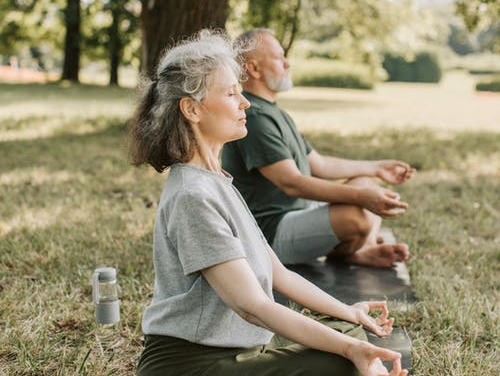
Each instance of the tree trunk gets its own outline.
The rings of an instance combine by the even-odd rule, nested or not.
[[[120,16],[120,12],[116,5],[111,4],[112,23],[109,30],[110,46],[110,77],[109,86],[118,85],[118,69],[121,61],[122,45],[119,30]]]
[[[62,75],[61,79],[77,82],[79,81],[78,74],[79,76],[80,50],[80,0],[67,0],[67,5],[64,14],[66,29],[64,52],[64,61]]]
[[[298,17],[301,6],[301,0],[297,0],[296,6],[294,7],[293,12],[291,19],[291,27],[290,34],[286,45],[283,40],[284,48],[285,57],[286,55],[287,57],[290,50],[295,38],[298,31],[299,27],[298,28],[299,17]]]
[[[149,77],[154,73],[159,57],[165,48],[169,45],[204,28],[224,28],[228,16],[229,8],[229,0],[141,0],[142,5],[141,20],[142,41],[141,62],[141,72]]]

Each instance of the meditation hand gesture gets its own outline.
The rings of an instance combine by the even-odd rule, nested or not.
[[[363,188],[363,193],[361,206],[384,218],[389,218],[397,216],[404,213],[408,205],[407,203],[400,201],[398,193],[382,187],[379,186],[375,187],[371,187]]]
[[[378,347],[366,342],[360,341],[349,350],[348,358],[352,361],[363,376],[407,376],[409,371],[401,368],[401,354],[390,350]],[[390,373],[380,359],[392,361],[393,365],[392,371]]]
[[[355,310],[358,323],[363,325],[364,328],[381,337],[389,335],[393,329],[394,318],[388,318],[389,314],[386,301],[371,301],[369,302],[359,302],[352,305]],[[369,313],[374,310],[382,310],[379,316],[375,318],[371,317]]]
[[[407,163],[395,160],[382,160],[376,162],[376,171],[375,176],[379,178],[385,182],[389,184],[399,184],[403,183],[411,178],[416,171],[415,169],[410,167]]]

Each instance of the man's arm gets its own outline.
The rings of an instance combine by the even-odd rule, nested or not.
[[[339,179],[352,178],[362,176],[373,177],[377,177],[390,184],[400,184],[411,178],[415,171],[410,165],[404,162],[396,160],[377,160],[373,161],[363,160],[353,160],[321,155],[317,151],[313,150],[307,156],[312,175],[324,179]]]
[[[336,183],[312,176],[307,176],[302,174],[293,160],[289,159],[285,159],[258,169],[260,173],[288,195],[293,197],[297,197],[336,204],[347,204],[360,206],[369,210],[376,214],[385,217],[392,217],[403,213],[408,204],[398,200],[400,199],[398,194],[382,187],[360,187]]]
[[[374,177],[376,173],[375,163],[372,161],[343,159],[329,156],[323,156],[313,149],[307,156],[309,167],[310,165],[312,175],[319,178],[328,179],[338,179],[351,178],[361,176],[365,176]]]

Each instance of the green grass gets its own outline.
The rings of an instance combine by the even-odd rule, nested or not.
[[[0,375],[132,375],[141,351],[141,314],[151,298],[153,283],[151,244],[155,208],[165,177],[147,169],[136,169],[127,164],[124,131],[133,103],[133,91],[87,86],[0,85],[0,296]],[[400,127],[388,122],[383,128],[377,124],[376,100],[364,97],[360,100],[352,96],[356,109],[373,112],[363,128],[351,126],[344,129],[307,127],[302,120],[299,125],[319,151],[352,158],[403,158],[419,168],[419,172],[413,180],[397,189],[411,206],[406,215],[389,222],[397,238],[408,243],[413,253],[408,265],[419,302],[408,311],[394,312],[398,325],[405,325],[413,339],[414,375],[487,376],[499,375],[500,366],[497,351],[499,347],[500,195],[500,125],[472,130],[438,128],[432,119],[418,126]],[[94,348],[94,321],[90,282],[93,268],[105,265],[117,267],[121,291],[122,334],[126,345],[110,359],[100,358]],[[291,110],[313,108],[315,120],[333,114],[319,111],[321,106],[333,108],[333,113],[339,116],[346,110],[336,96],[342,93],[321,89],[322,103],[297,97],[283,102]],[[411,84],[399,85],[397,93],[417,90]]]
[[[350,64],[329,59],[311,58],[306,60],[302,59],[295,59],[291,62],[293,79],[294,83],[299,86],[326,87],[361,89],[373,89],[374,85],[377,80],[367,67],[360,64]]]

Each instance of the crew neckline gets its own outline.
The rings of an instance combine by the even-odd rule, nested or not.
[[[207,175],[212,176],[216,178],[221,179],[226,182],[232,183],[233,179],[233,176],[223,169],[221,169],[221,170],[224,175],[219,174],[215,172],[208,170],[204,168],[185,163],[177,163],[173,165],[172,164],[171,168],[179,168],[184,169],[182,168],[192,169],[200,172]]]

